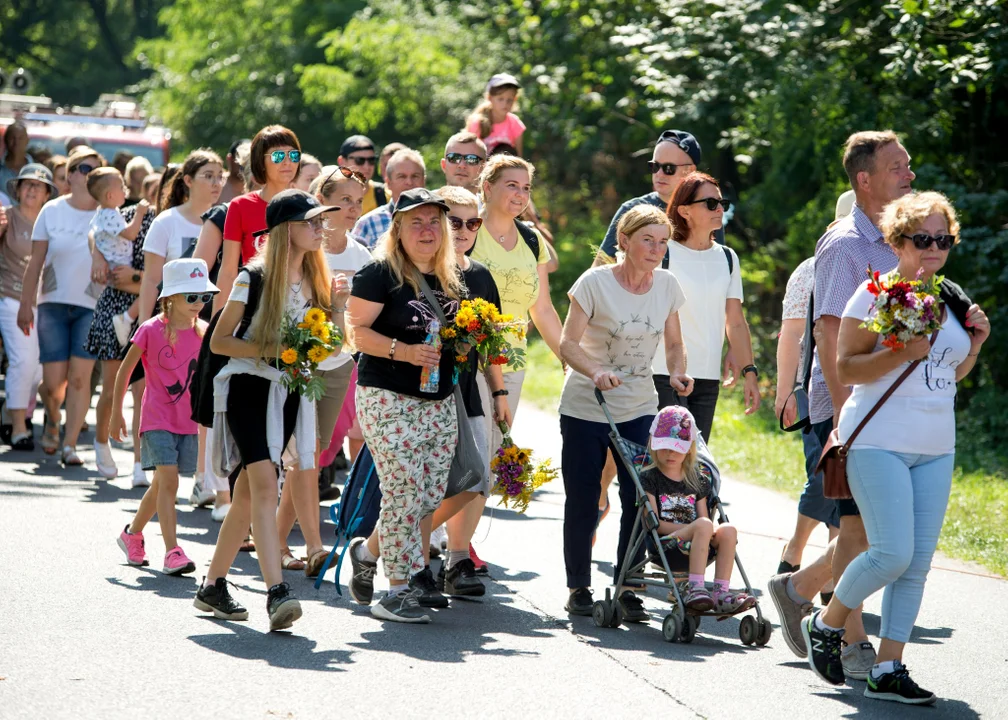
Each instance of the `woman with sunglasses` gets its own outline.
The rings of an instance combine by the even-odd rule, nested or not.
[[[669,268],[679,280],[688,300],[680,314],[683,336],[687,351],[688,374],[696,380],[694,390],[688,398],[679,394],[660,376],[656,376],[656,386],[659,396],[659,408],[675,405],[687,407],[693,415],[704,440],[710,442],[711,430],[721,383],[723,342],[726,336],[732,353],[743,369],[746,415],[754,413],[760,406],[757,369],[754,364],[750,331],[742,309],[743,295],[739,260],[736,252],[715,242],[715,233],[722,229],[724,212],[731,204],[722,197],[718,181],[706,173],[692,172],[683,179],[672,196],[667,211],[673,230],[669,250]]]
[[[91,266],[91,254],[88,236],[89,225],[98,205],[87,190],[86,175],[94,169],[104,165],[104,159],[89,146],[76,146],[68,157],[68,175],[71,193],[50,201],[41,208],[32,232],[32,254],[24,276],[17,321],[18,326],[27,336],[35,323],[36,294],[38,303],[38,331],[47,419],[41,444],[47,454],[54,454],[60,446],[59,425],[62,404],[66,400],[67,417],[61,455],[62,462],[69,467],[84,464],[76,452],[76,445],[90,402],[90,380],[95,358],[85,347],[97,299],[103,288],[80,269]]]
[[[903,651],[912,634],[950,495],[956,439],[955,406],[956,384],[970,373],[992,328],[981,307],[949,296],[950,283],[942,282],[943,321],[932,346],[929,336],[919,336],[897,351],[883,345],[881,336],[861,326],[872,315],[874,298],[865,281],[854,294],[843,311],[837,347],[837,373],[842,384],[854,386],[840,413],[838,439],[845,443],[883,395],[914,361],[922,362],[881,406],[855,439],[847,457],[847,480],[863,519],[869,547],[847,566],[827,607],[803,621],[802,628],[812,669],[830,683],[845,683],[840,658],[841,631],[848,615],[871,595],[884,587],[879,651],[866,683],[865,697],[911,704],[933,704],[935,695],[914,683],[902,661]],[[899,277],[930,279],[945,265],[952,247],[959,242],[960,225],[948,198],[937,192],[907,194],[886,206],[880,220],[880,232],[899,258],[895,272]]]

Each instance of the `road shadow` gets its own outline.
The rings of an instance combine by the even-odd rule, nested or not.
[[[942,641],[951,639],[955,629],[948,627],[923,627],[915,624],[911,634],[911,642],[928,645],[941,645]],[[881,617],[871,613],[863,613],[863,620],[866,631],[870,636],[879,637],[881,633]]]
[[[202,635],[190,635],[187,639],[205,649],[243,661],[263,661],[274,667],[285,669],[324,672],[346,672],[342,666],[352,663],[353,651],[331,650],[316,651],[317,642],[301,635],[285,631],[265,633],[251,628],[246,623],[223,621],[208,615],[202,617],[207,622],[228,630],[230,634],[216,632]]]
[[[856,682],[833,691],[817,691],[812,693],[822,698],[836,701],[849,707],[849,711],[842,713],[843,718],[883,718],[887,720],[919,720],[925,713],[928,718],[953,718],[957,720],[970,720],[982,717],[967,703],[959,700],[939,698],[933,706],[921,706],[903,705],[898,703],[878,701],[863,697],[864,683]]]
[[[134,583],[114,577],[106,577],[106,581],[111,585],[128,590],[152,593],[160,597],[172,599],[191,599],[195,596],[197,585],[192,575],[182,576],[168,576],[155,568],[160,562],[153,560],[152,566],[144,567],[129,566],[123,563],[123,568],[133,567],[137,572]]]

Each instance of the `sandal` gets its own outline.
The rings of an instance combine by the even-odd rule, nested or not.
[[[27,432],[11,437],[11,445],[14,451],[33,451],[35,448],[34,439],[32,434]]]
[[[66,445],[62,448],[61,458],[63,465],[69,467],[78,467],[83,465],[83,462],[77,454],[74,446]]]
[[[48,455],[54,455],[59,448],[60,438],[58,425],[46,422],[44,426],[43,432],[40,444],[44,452]]]
[[[744,592],[736,592],[728,591],[715,593],[713,597],[713,611],[719,614],[730,615],[736,614],[752,608],[756,603],[756,598]]]
[[[686,592],[683,596],[683,600],[687,608],[692,611],[699,612],[705,612],[711,610],[715,604],[708,590],[702,584],[696,583],[697,584],[690,583],[687,588]]]
[[[245,538],[239,549],[242,552],[248,552],[250,553],[255,551],[255,546],[254,541],[250,535]]]
[[[321,549],[311,555],[308,559],[305,568],[305,575],[309,578],[317,578],[329,554],[325,549]]]
[[[282,570],[303,570],[306,566],[304,561],[294,557],[289,548],[282,550],[281,560]]]

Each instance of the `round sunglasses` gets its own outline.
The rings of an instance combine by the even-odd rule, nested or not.
[[[447,218],[450,226],[453,230],[458,231],[464,226],[471,232],[477,232],[481,227],[483,222],[482,218],[477,217],[466,220],[450,215]]]
[[[289,158],[291,162],[297,164],[300,162],[302,153],[297,150],[284,151],[282,150],[275,150],[270,153],[270,158],[274,164],[279,164],[283,162],[285,158]]]
[[[922,233],[910,235],[902,234],[903,238],[911,240],[915,248],[919,250],[927,250],[933,243],[940,251],[947,251],[951,249],[955,241],[955,236],[950,234],[945,234],[934,236]]]
[[[723,210],[727,211],[731,204],[729,200],[721,198],[708,197],[710,198],[705,198],[697,199],[683,204],[689,205],[703,203],[705,203],[708,210],[713,212],[720,205]]]
[[[467,166],[476,166],[485,162],[485,158],[475,154],[462,154],[453,152],[445,154],[445,160],[450,164],[454,164],[456,165],[464,162]]]
[[[205,293],[201,294],[187,294],[183,297],[188,304],[202,303],[205,304],[211,302],[213,298],[213,293]]]

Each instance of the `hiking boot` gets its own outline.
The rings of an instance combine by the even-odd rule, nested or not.
[[[843,647],[841,654],[841,662],[845,676],[850,679],[857,680],[867,680],[870,671],[876,662],[876,652],[870,641],[862,641]]]
[[[286,629],[302,616],[302,610],[299,602],[291,592],[289,586],[286,582],[282,582],[269,588],[267,599],[267,610],[270,621],[270,631],[274,631]]]
[[[444,577],[443,589],[445,593],[452,596],[473,597],[485,596],[486,588],[476,575],[474,563],[471,559],[467,558],[460,561],[445,572]]]
[[[644,608],[643,602],[637,595],[627,589],[618,597],[618,602],[622,612],[622,617],[625,622],[644,623],[649,621],[650,617]]]
[[[789,572],[773,576],[768,583],[768,592],[779,614],[782,633],[787,646],[799,657],[806,657],[807,651],[801,627],[803,619],[813,611],[813,603],[804,603],[800,604],[793,601],[787,593],[787,583],[791,575]]]
[[[568,600],[565,606],[567,612],[572,615],[591,616],[594,602],[590,588],[578,588],[570,593]]]
[[[933,693],[918,686],[910,677],[907,669],[900,661],[895,661],[895,670],[875,678],[869,673],[867,684],[864,694],[866,698],[897,702],[916,705],[927,705],[935,702],[936,697]]]
[[[841,651],[841,643],[844,630],[819,629],[815,622],[823,611],[819,611],[803,620],[801,626],[803,636],[808,649],[807,654],[808,663],[815,673],[828,682],[837,685],[844,684],[845,678],[840,657]]]
[[[213,613],[215,617],[226,620],[239,621],[248,619],[248,611],[233,599],[229,592],[226,578],[222,577],[217,579],[213,585],[206,586],[204,581],[200,586],[193,604],[199,610]]]
[[[406,623],[429,623],[431,620],[430,616],[419,604],[420,590],[404,590],[395,595],[388,594],[371,609],[372,616],[384,620]]]
[[[418,602],[422,607],[433,608],[447,608],[449,604],[448,598],[437,589],[433,574],[428,566],[411,578],[409,584],[409,589],[419,591]]]
[[[177,546],[165,554],[163,570],[164,574],[178,576],[193,572],[195,571],[196,567],[194,562],[188,558],[180,546]]]
[[[470,542],[469,549],[470,559],[473,561],[475,569],[476,575],[489,575],[489,569],[486,563],[480,559],[471,543]]]
[[[352,569],[352,576],[348,585],[349,592],[353,600],[359,604],[368,605],[372,602],[374,591],[374,579],[377,569],[377,562],[358,559],[358,549],[366,542],[366,538],[355,538],[350,544],[348,552],[350,557]]]
[[[117,540],[118,545],[126,555],[128,564],[132,566],[146,566],[149,564],[145,556],[144,543],[144,539],[142,533],[129,533],[128,529],[130,525],[126,525]]]

